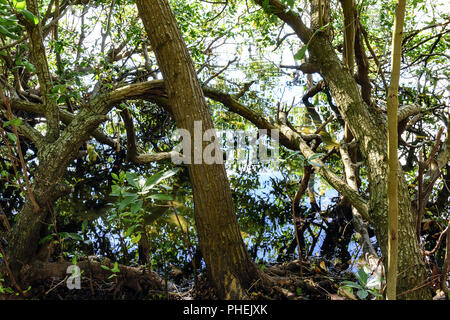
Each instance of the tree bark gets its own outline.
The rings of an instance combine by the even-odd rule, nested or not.
[[[223,164],[208,164],[195,162],[188,165],[190,178],[193,188],[196,226],[201,250],[203,254],[210,278],[217,291],[219,298],[232,299],[240,299],[246,297],[245,290],[263,274],[251,259],[244,245],[238,225],[226,172]],[[163,75],[173,115],[178,127],[188,130],[191,135],[191,146],[195,146],[194,139],[194,134],[202,134],[209,129],[214,129],[208,107],[191,59],[167,0],[135,0],[140,14]],[[196,159],[203,154],[204,144],[191,152],[191,159]],[[201,121],[202,127],[201,133],[195,130],[194,121]]]

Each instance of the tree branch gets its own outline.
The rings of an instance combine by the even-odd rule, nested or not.
[[[50,143],[54,141],[59,137],[59,114],[56,102],[49,98],[50,91],[52,87],[52,82],[49,70],[44,43],[44,39],[42,34],[41,23],[39,17],[39,12],[37,0],[26,0],[26,5],[29,11],[31,11],[39,20],[38,24],[35,25],[23,17],[22,22],[25,26],[29,35],[31,47],[31,54],[37,73],[41,90],[42,97],[45,108],[45,113],[47,120],[47,132],[46,137]]]

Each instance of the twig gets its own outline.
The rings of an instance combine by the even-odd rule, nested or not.
[[[11,227],[5,213],[4,212],[0,204],[0,216],[2,220],[2,222],[8,232],[11,230]]]
[[[434,156],[438,149],[440,142],[441,137],[445,127],[441,127],[437,135],[435,144],[434,145],[427,160],[424,162],[422,149],[419,154],[418,182],[417,216],[416,229],[417,236],[420,242],[421,224],[424,213],[425,205],[425,195],[428,194],[428,189],[435,183],[431,181],[424,192],[423,177],[424,173],[426,169],[430,166],[431,162],[434,158]],[[434,182],[439,177],[437,176]]]
[[[423,253],[426,255],[431,255],[435,253],[439,248],[442,242],[442,240],[445,234],[448,233],[449,229],[449,227],[448,225],[447,228],[442,231],[434,248],[430,251],[424,251]],[[449,225],[450,225],[450,219],[449,221]]]
[[[63,283],[68,279],[68,276],[65,277],[65,278],[53,287],[48,290],[48,291],[44,293],[44,295],[48,295],[48,294],[59,286]]]
[[[228,63],[221,69],[217,72],[211,76],[205,81],[203,82],[202,86],[203,86],[207,85],[210,81],[218,76],[222,73],[233,63],[237,60],[237,57],[236,57],[232,60],[228,61]]]
[[[315,134],[319,134],[326,126],[326,125],[334,119],[334,115],[331,115],[331,116],[327,118],[325,122],[320,125],[314,133]]]
[[[29,182],[28,175],[21,148],[19,136],[16,126],[12,124],[13,131],[16,137],[16,144],[22,169],[24,176],[25,183],[27,188],[28,194],[33,205],[33,210],[36,214],[40,209],[40,208],[35,199],[30,186]],[[0,82],[0,93],[3,101],[7,108],[8,113],[11,121],[14,117],[11,108],[10,100],[4,94],[2,86]],[[2,136],[7,144],[7,140],[4,136],[3,129],[2,127]],[[8,148],[10,152],[11,161],[14,162],[10,148]],[[20,186],[20,181],[19,184]]]

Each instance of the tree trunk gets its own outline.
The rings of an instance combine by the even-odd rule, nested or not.
[[[188,165],[190,178],[193,188],[196,226],[198,234],[200,247],[203,254],[210,278],[217,291],[219,298],[239,299],[246,296],[244,291],[257,279],[262,276],[262,272],[251,259],[243,243],[236,217],[229,184],[223,163],[215,164],[196,163]],[[213,129],[210,113],[206,102],[191,59],[167,0],[136,0],[137,6],[164,78],[174,118],[179,128],[186,129],[191,135],[191,146],[195,146],[194,141],[194,134],[202,134],[209,129]],[[191,159],[197,158],[203,154],[205,143],[199,148],[195,149],[191,153]],[[194,125],[194,121],[201,121],[202,127],[201,133]]]
[[[330,87],[339,109],[345,121],[349,125],[352,132],[358,142],[368,170],[370,198],[369,203],[370,207],[369,211],[376,234],[382,250],[383,256],[387,257],[387,239],[388,235],[387,220],[387,148],[386,123],[382,121],[378,112],[366,105],[362,100],[356,83],[351,74],[343,66],[338,59],[327,40],[317,35],[316,40],[311,42],[311,49],[322,67],[320,72]],[[404,174],[399,169],[399,248],[401,248],[398,259],[399,276],[397,284],[400,298],[418,299],[431,297],[427,288],[420,288],[402,296],[401,292],[423,285],[426,281],[427,273],[417,239],[414,235],[415,225],[410,203],[410,199]]]
[[[397,3],[392,44],[391,77],[390,84],[388,91],[387,103],[388,113],[388,177],[387,181],[388,219],[388,253],[387,286],[386,298],[389,300],[396,300],[396,288],[398,264],[398,169],[399,165],[398,160],[398,119],[397,115],[398,111],[398,92],[400,73],[401,58],[402,36],[406,4],[406,0],[397,1]]]
[[[307,28],[298,15],[288,10],[279,0],[270,0],[269,4],[275,8],[275,14],[281,19],[291,26],[303,43],[309,43],[308,50],[311,59],[318,67],[321,75],[329,87],[341,115],[345,122],[349,127],[358,144],[365,161],[368,176],[370,197],[369,206],[369,215],[384,257],[387,257],[388,249],[387,242],[388,236],[387,213],[387,179],[388,175],[387,166],[387,131],[386,122],[383,117],[375,107],[367,105],[362,98],[359,88],[352,74],[339,59],[329,40],[326,32],[319,32],[313,36],[314,31]],[[400,169],[398,174],[399,184],[399,231],[398,245],[400,249],[398,257],[398,263],[397,296],[401,299],[431,299],[431,292],[425,284],[427,280],[427,273],[424,261],[415,232],[415,220],[411,207],[410,199],[405,178]],[[312,8],[317,8],[317,0],[312,2]],[[262,0],[254,0],[262,6]],[[313,19],[318,14],[312,14]]]
[[[57,141],[53,143],[43,143],[38,152],[39,164],[34,176],[31,190],[40,208],[37,212],[34,212],[32,202],[27,198],[25,203],[19,214],[17,222],[14,225],[8,237],[8,248],[7,257],[14,274],[18,275],[22,266],[31,262],[35,256],[39,243],[41,230],[47,218],[49,211],[52,210],[56,200],[63,195],[71,191],[71,186],[61,183],[68,165],[75,156],[84,141],[88,139],[90,134],[100,123],[106,119],[105,116],[97,114],[86,108],[78,113],[66,129],[61,134]],[[99,107],[100,113],[106,113],[106,110]]]

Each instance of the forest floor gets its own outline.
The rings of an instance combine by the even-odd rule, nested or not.
[[[69,275],[64,275],[59,271],[60,277],[48,271],[46,276],[34,278],[32,285],[24,294],[0,294],[0,300],[15,300],[20,299],[43,300],[194,300],[217,299],[204,274],[199,275],[195,287],[194,281],[179,274],[169,280],[160,279],[156,273],[147,274],[137,267],[136,272],[129,267],[128,273],[118,273],[113,275],[106,270],[99,276],[102,271],[95,273],[90,272],[82,273],[79,289],[69,289],[67,284]],[[341,281],[347,280],[355,281],[355,275],[349,272],[337,272],[331,268],[327,268],[324,263],[309,261],[303,261],[301,271],[299,260],[272,265],[264,267],[264,271],[274,282],[274,286],[262,288],[257,282],[248,290],[248,299],[255,300],[334,300],[356,299],[356,297],[343,290],[339,289]],[[154,285],[156,276],[159,285]],[[59,269],[66,268],[66,264]],[[131,277],[130,269],[134,273]],[[45,270],[50,267],[44,266]]]

